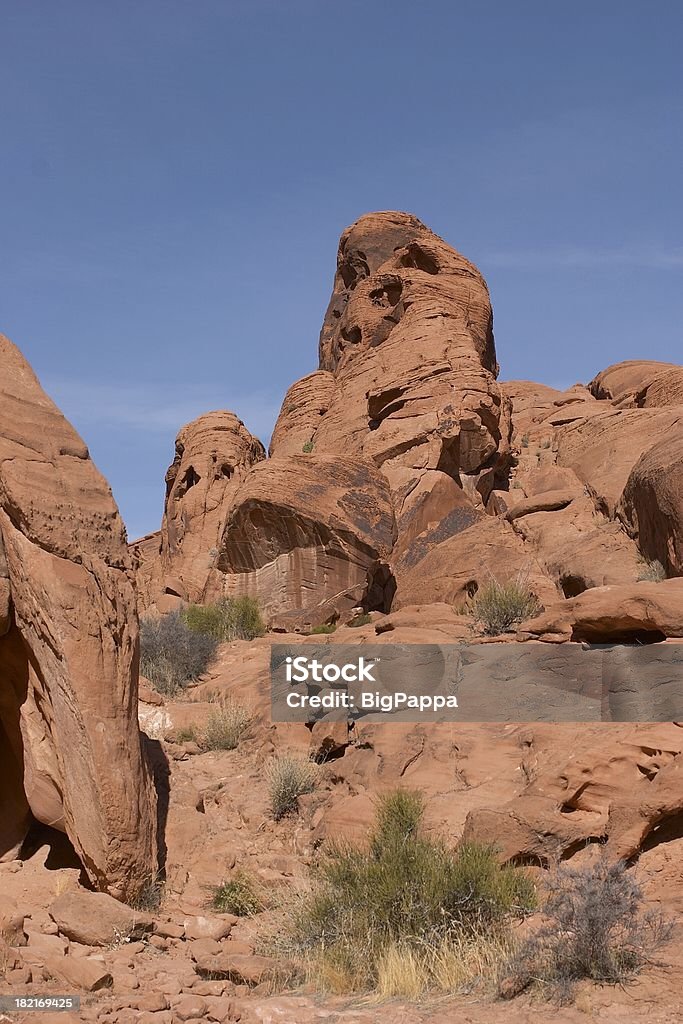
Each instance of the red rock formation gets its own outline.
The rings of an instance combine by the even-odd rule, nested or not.
[[[313,622],[342,614],[354,603],[386,610],[393,587],[387,565],[390,553],[392,572],[400,574],[413,546],[423,554],[483,514],[485,500],[497,481],[505,481],[509,465],[510,409],[497,384],[491,308],[485,282],[475,267],[412,216],[389,212],[364,216],[342,234],[332,297],[320,337],[320,369],[290,387],[272,437],[270,462],[249,477],[236,496],[224,532],[217,569],[225,575],[222,582],[213,576],[208,594],[254,592],[273,614],[297,611],[301,620]],[[340,545],[328,528],[350,455],[367,476],[370,521],[397,522],[396,545],[391,553],[393,526],[371,539],[364,522],[351,525],[352,542]],[[287,477],[300,473],[304,486],[293,488]],[[353,553],[367,547],[373,556],[360,559]],[[295,468],[284,464],[285,457],[300,456]],[[349,486],[356,486],[359,470],[354,469]]]
[[[240,484],[254,465],[266,457],[261,442],[252,436],[238,417],[226,410],[206,413],[183,427],[176,437],[175,457],[166,474],[166,499],[161,530],[159,536],[153,534],[134,545],[140,563],[141,593],[144,604],[159,603],[159,596],[170,595],[186,600],[197,601],[202,599],[209,574],[215,563],[224,526]]]
[[[24,358],[6,338],[0,336],[2,371],[0,414],[0,666],[0,723],[3,775],[1,795],[0,858],[14,856],[33,817],[68,834],[94,884],[115,894],[130,895],[155,873],[155,803],[151,783],[142,755],[137,720],[138,635],[132,572],[123,527],[109,487],[93,465],[84,443],[45,394]]]
[[[663,439],[644,452],[631,471],[618,507],[619,518],[623,520],[629,533],[636,539],[639,549],[647,559],[659,561],[668,575],[683,576],[683,404],[680,419]]]
[[[374,606],[388,609],[392,594],[385,592],[390,580],[387,563],[395,537],[395,525],[387,481],[372,465],[357,459],[322,456],[315,458],[302,454],[274,459],[253,469],[239,491],[227,523],[208,595],[257,593],[267,614],[281,613],[280,622],[290,612],[294,622],[350,610],[365,598]]]

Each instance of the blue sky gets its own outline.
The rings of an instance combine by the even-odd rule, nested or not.
[[[317,366],[317,335],[332,282],[338,234],[354,218],[374,208],[412,211],[480,266],[491,288],[501,375],[567,386],[620,359],[642,357],[681,361],[683,306],[681,3],[675,2],[504,0],[278,0],[27,0],[1,0],[0,110],[2,115],[0,329],[18,343],[49,391],[83,435],[112,486],[132,538],[158,526],[175,434],[182,423],[211,408],[231,408],[266,442],[286,386]]]

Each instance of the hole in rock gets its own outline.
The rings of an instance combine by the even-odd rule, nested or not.
[[[199,475],[191,465],[187,470],[183,479],[182,484],[185,492],[198,483],[200,479]]]
[[[418,244],[418,243],[414,242],[407,246],[406,252],[403,253],[399,259],[399,264],[404,267],[417,269],[430,274],[435,275],[439,273],[439,266],[435,258],[427,252]]]
[[[465,588],[468,598],[473,599],[479,589],[477,581],[471,580],[466,584]]]
[[[575,597],[586,591],[588,588],[584,580],[578,576],[569,574],[564,576],[560,579],[560,584],[565,598],[570,598]]]
[[[341,335],[343,339],[351,344],[358,345],[362,340],[362,333],[359,327],[356,326],[351,328],[342,328]]]
[[[227,463],[223,463],[220,468],[220,475],[227,479],[231,479],[235,468]]]
[[[679,812],[664,819],[652,829],[643,842],[641,846],[641,853],[651,850],[662,844],[672,842],[683,839],[683,812]]]

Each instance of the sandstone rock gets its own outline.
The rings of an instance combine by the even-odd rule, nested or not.
[[[0,758],[4,781],[0,801],[0,857],[13,857],[27,830],[30,815],[68,834],[94,884],[121,895],[130,893],[156,870],[154,793],[142,756],[135,711],[137,683],[137,626],[132,572],[122,524],[110,490],[91,461],[85,444],[44,393],[21,353],[5,338],[0,337],[2,372],[0,412],[0,576],[10,583],[13,623],[0,641],[3,684],[0,690],[0,716],[6,738]]]
[[[365,598],[375,607],[388,600],[384,592],[388,577],[386,564],[394,539],[394,521],[388,486],[379,471],[361,460],[303,455],[276,459],[255,468],[239,491],[225,529],[215,575],[210,586],[230,594],[252,593],[258,596],[268,613],[293,611],[295,621],[313,624],[352,608]]]
[[[505,518],[510,522],[533,513],[555,511],[565,508],[575,499],[575,492],[571,490],[563,490],[559,489],[543,492],[521,500],[511,505],[505,513]]]
[[[672,724],[655,725],[601,726],[599,733],[592,733],[587,744],[566,762],[561,759],[552,764],[507,805],[499,809],[483,809],[472,812],[466,820],[463,841],[495,842],[503,860],[537,860],[546,864],[581,849],[588,840],[606,842],[609,856],[615,859],[627,859],[635,855],[653,830],[680,815],[683,801],[680,784],[681,758],[683,754],[683,730]]]
[[[192,940],[210,939],[216,941],[229,935],[232,925],[232,918],[219,916],[200,916],[186,917],[183,923],[186,938]]]
[[[594,643],[649,642],[667,637],[683,637],[683,578],[676,578],[657,583],[642,582],[626,586],[610,586],[595,588],[547,609],[537,617],[522,624],[521,629],[526,635],[543,639],[585,640]]]
[[[320,369],[296,382],[287,390],[270,443],[270,455],[297,455],[313,444],[313,438],[323,416],[327,413],[334,396],[335,388],[334,376],[330,371]]]
[[[642,455],[631,471],[619,504],[617,513],[631,535],[636,539],[639,549],[646,558],[659,561],[669,575],[683,576],[683,416],[681,422],[666,436]]]
[[[592,394],[597,398],[610,400],[620,407],[648,407],[668,405],[683,405],[683,367],[678,365],[648,360],[631,360],[612,365],[598,374],[588,386]]]
[[[173,1005],[173,1012],[180,1021],[186,1021],[195,1018],[202,1019],[206,1016],[207,1005],[204,999],[200,996],[192,994],[185,996]]]
[[[676,429],[680,432],[683,427],[683,409],[674,408],[649,410],[641,409],[605,410],[561,429],[558,433],[558,463],[573,470],[582,481],[587,484],[600,509],[612,519],[618,503],[631,472],[641,455]]]
[[[231,507],[235,493],[251,467],[266,457],[260,442],[251,435],[239,418],[230,412],[220,411],[205,414],[182,428],[177,437],[175,458],[166,475],[167,492],[160,541],[160,555],[163,591],[191,601],[201,600],[209,572],[214,563],[227,515]]]
[[[112,976],[102,963],[86,958],[66,955],[61,957],[51,956],[46,956],[44,962],[47,969],[52,976],[62,980],[75,987],[89,992],[93,992],[112,987],[113,981]]]
[[[510,525],[497,518],[483,517],[430,549],[424,557],[413,563],[405,563],[395,569],[398,583],[394,607],[398,609],[411,604],[427,605],[432,602],[444,602],[458,608],[493,576],[502,582],[520,573],[527,575],[529,585],[543,605],[557,601],[557,592],[553,583],[541,568]]]
[[[277,973],[279,965],[278,961],[267,957],[256,955],[223,954],[213,957],[203,957],[197,960],[195,967],[198,974],[206,974],[217,977],[223,977],[238,984],[242,983],[252,986]]]
[[[119,940],[139,937],[153,928],[153,919],[148,915],[134,910],[104,893],[96,893],[83,890],[74,890],[62,894],[50,905],[50,914],[62,934],[75,941],[91,946],[102,946],[109,945]]]
[[[10,937],[14,945],[23,944],[26,940],[24,933],[24,923],[25,915],[19,907],[15,899],[6,894],[0,894],[0,935],[6,938]]]

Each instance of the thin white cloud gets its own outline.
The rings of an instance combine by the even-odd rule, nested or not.
[[[280,407],[280,399],[265,393],[227,393],[216,389],[210,390],[195,386],[191,387],[106,383],[70,378],[47,377],[43,382],[46,390],[67,417],[86,433],[95,427],[106,427],[156,433],[174,437],[181,427],[203,413],[217,409],[228,409],[240,417],[251,432],[267,443]]]
[[[481,267],[498,267],[506,269],[535,270],[551,269],[610,270],[617,268],[636,268],[656,270],[683,270],[683,247],[661,247],[634,245],[626,246],[605,248],[562,246],[514,249],[485,252],[479,256],[478,262]]]

